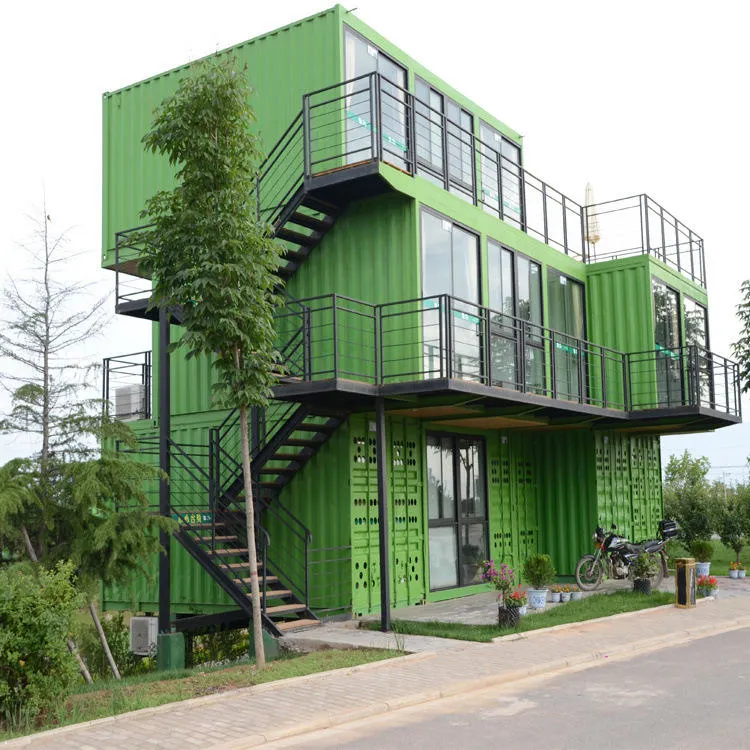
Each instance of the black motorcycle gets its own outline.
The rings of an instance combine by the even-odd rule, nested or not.
[[[627,539],[616,534],[617,525],[613,523],[609,534],[601,527],[597,527],[593,537],[595,548],[595,554],[587,554],[580,558],[576,566],[575,575],[578,586],[585,591],[594,590],[600,586],[605,576],[609,578],[622,580],[628,578],[632,562],[643,552],[652,558],[654,574],[651,578],[652,588],[658,587],[663,577],[668,575],[667,558],[665,547],[667,541],[677,535],[678,527],[675,521],[665,519],[659,522],[660,538],[647,540],[637,543],[632,543]]]

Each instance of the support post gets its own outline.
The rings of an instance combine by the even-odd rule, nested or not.
[[[390,600],[389,540],[388,529],[387,464],[385,411],[383,397],[376,397],[376,433],[379,524],[380,579],[381,587],[381,631],[386,632],[391,631]]]
[[[159,444],[160,468],[168,478],[170,470],[170,445],[171,421],[170,386],[170,331],[169,312],[161,307],[159,313]],[[159,601],[158,630],[160,634],[171,632],[170,615],[171,598],[170,579],[170,549],[171,535],[161,530],[160,535],[160,543],[162,547],[159,558]],[[170,485],[168,479],[162,478],[159,484],[159,511],[162,516],[169,517],[171,510]]]

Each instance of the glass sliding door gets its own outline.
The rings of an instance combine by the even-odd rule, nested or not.
[[[480,122],[480,153],[481,179],[480,200],[484,209],[513,225],[521,228],[523,224],[521,157],[520,148],[506,138],[496,129],[484,122]]]
[[[653,278],[652,283],[656,360],[656,372],[657,406],[662,407],[677,406],[683,404],[682,360],[683,354],[680,348],[680,318],[679,295],[660,280]]]
[[[450,588],[479,582],[480,571],[479,563],[487,557],[487,504],[484,468],[484,444],[482,440],[468,437],[429,435],[427,439],[428,521],[430,573],[430,590]]]
[[[518,371],[518,326],[515,317],[516,310],[513,253],[492,240],[488,240],[488,256],[489,308],[491,384],[496,386],[515,389],[519,389]]]
[[[423,297],[449,295],[455,299],[446,300],[447,319],[441,322],[439,316],[440,299],[425,300],[423,318],[423,350],[425,377],[435,377],[446,372],[445,360],[441,369],[440,360],[444,353],[452,355],[450,362],[453,377],[478,381],[482,375],[481,326],[479,304],[479,245],[477,236],[446,220],[423,209],[422,216],[422,255]],[[447,340],[453,349],[447,353]]]
[[[541,265],[521,255],[517,255],[517,317],[522,321],[523,333],[521,337],[521,353],[525,391],[542,395],[546,392],[545,355],[542,322],[542,282]]]
[[[345,31],[345,79],[349,80],[372,73],[379,73],[381,77],[381,116],[380,137],[384,160],[406,171],[408,149],[406,103],[406,70],[348,27]],[[373,129],[378,116],[373,110],[375,98],[374,92],[370,90],[371,79],[366,77],[346,85],[345,109],[346,133],[346,163],[350,165],[377,157],[372,151]]]
[[[587,366],[585,354],[582,350],[582,342],[585,338],[585,309],[583,285],[552,269],[548,269],[548,280],[549,327],[563,335],[555,334],[555,342],[551,355],[554,359],[555,387],[558,398],[574,401],[584,400],[587,393]]]
[[[685,295],[684,306],[685,343],[689,347],[694,347],[691,351],[691,356],[697,357],[698,385],[698,394],[702,405],[715,407],[715,400],[712,363],[709,348],[707,308]],[[695,377],[695,370],[691,368],[691,377]]]

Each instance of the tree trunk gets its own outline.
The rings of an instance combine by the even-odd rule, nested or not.
[[[250,458],[250,446],[247,413],[247,407],[242,405],[239,409],[242,441],[242,460],[246,513],[246,520],[250,567],[251,593],[254,645],[257,669],[265,669],[265,660],[261,614],[261,603],[258,576],[258,567],[256,545],[254,510]]]
[[[87,683],[92,684],[93,682],[90,673],[73,640],[67,637],[66,641],[68,649],[75,657],[79,666],[79,670]],[[26,526],[22,524],[20,529],[29,557],[33,563],[39,563],[38,557],[32,543]]]
[[[121,676],[118,668],[110,649],[105,632],[104,631],[97,613],[95,603],[91,600],[88,601],[88,607],[98,633],[101,643],[109,664],[110,668],[115,679],[120,680]]]

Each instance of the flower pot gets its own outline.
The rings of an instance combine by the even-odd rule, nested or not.
[[[498,625],[502,628],[513,628],[518,626],[520,621],[520,608],[511,606],[498,606]]]
[[[527,606],[526,604],[519,607],[519,615],[521,615],[522,616],[527,614]]]
[[[571,592],[562,592],[561,595],[561,602],[566,602],[570,601],[571,597]]]
[[[733,579],[738,579],[739,577],[739,570],[729,570],[729,577]]]
[[[696,574],[696,578],[700,578],[702,576],[706,576],[710,575],[710,562],[696,562],[695,565]]]
[[[741,569],[737,571],[738,573],[738,578],[740,578],[741,579],[746,577],[746,570]]]
[[[634,592],[650,595],[651,593],[651,579],[636,579],[633,583],[633,588]]]
[[[704,597],[716,596],[718,592],[718,589],[714,590],[702,587],[698,587],[697,591],[700,596]]]
[[[571,601],[575,601],[583,599],[582,598],[583,593],[580,591],[574,591],[576,592],[571,592]]]
[[[528,597],[528,606],[532,609],[543,609],[545,608],[548,589],[533,589],[529,588],[526,593]]]
[[[550,601],[553,603],[559,603],[561,600],[561,593],[559,592],[551,592],[550,597]]]

